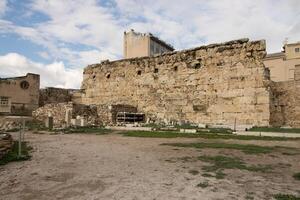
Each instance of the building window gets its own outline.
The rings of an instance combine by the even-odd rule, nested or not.
[[[142,73],[141,69],[140,71],[139,69],[137,72],[137,75],[141,75]]]
[[[300,48],[295,48],[295,52],[298,53],[300,52]]]
[[[9,98],[7,97],[0,97],[0,106],[3,107],[7,107],[9,104]]]
[[[20,83],[20,87],[25,90],[26,89],[30,88],[29,87],[29,83],[27,81],[23,81]]]

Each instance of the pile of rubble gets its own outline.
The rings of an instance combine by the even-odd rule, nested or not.
[[[2,133],[0,133],[0,161],[12,148],[13,144],[13,140],[10,134]]]
[[[58,128],[62,127],[66,127],[71,125],[70,123],[75,120],[78,119],[84,119],[84,125],[87,126],[93,125],[97,125],[100,123],[98,119],[97,108],[95,107],[77,104],[75,104],[71,102],[67,103],[55,103],[47,104],[42,107],[38,108],[37,110],[33,111],[33,118],[39,121],[45,122],[49,116],[53,118],[53,126]]]
[[[18,129],[20,128],[20,122],[4,118],[0,118],[0,131],[5,131],[9,130]]]

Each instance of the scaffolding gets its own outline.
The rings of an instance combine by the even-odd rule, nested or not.
[[[140,122],[144,122],[145,118],[145,114],[141,113],[122,112],[118,112],[116,117],[116,121],[122,123],[131,123]]]

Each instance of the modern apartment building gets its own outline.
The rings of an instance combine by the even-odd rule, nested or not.
[[[283,51],[278,53],[269,54],[265,57],[264,62],[265,66],[270,69],[270,72],[271,80],[276,82],[289,81],[294,80],[294,74],[295,68],[300,66],[300,42],[297,43],[285,44],[283,48]]]
[[[128,32],[124,32],[124,58],[132,58],[137,57],[152,56],[168,52],[174,51],[174,48],[170,45],[156,37],[150,33],[140,33],[136,32],[132,30]]]

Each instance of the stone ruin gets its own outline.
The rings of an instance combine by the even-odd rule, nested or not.
[[[173,52],[151,57],[145,57],[103,62],[99,64],[94,64],[85,68],[82,86],[82,103],[86,105],[96,105],[101,106],[122,104],[136,107],[138,112],[145,113],[146,118],[156,123],[191,123],[213,125],[219,125],[232,128],[235,124],[240,127],[265,126],[270,126],[270,83],[269,72],[262,61],[266,54],[265,41],[250,41],[246,39],[242,39],[219,44],[213,44],[183,51]]]
[[[46,122],[47,118],[49,117],[53,117],[53,125],[58,128],[61,127],[68,127],[72,125],[77,126],[81,126],[80,122],[75,121],[81,119],[85,120],[84,121],[84,125],[87,126],[98,125],[100,124],[96,108],[92,106],[88,106],[79,104],[75,104],[72,102],[66,102],[62,103],[51,103],[37,109],[37,110],[33,111],[33,117],[38,120],[41,121]]]
[[[250,41],[246,39],[241,39],[219,44],[214,44],[181,51],[166,53],[157,56],[126,59],[113,61],[104,61],[100,63],[87,66],[84,70],[82,88],[71,95],[69,91],[59,96],[59,91],[44,92],[47,96],[42,98],[47,102],[54,99],[52,103],[40,108],[34,112],[33,117],[43,121],[50,113],[54,118],[54,125],[59,126],[69,123],[65,113],[71,104],[61,102],[64,98],[73,102],[71,107],[73,120],[79,116],[86,119],[86,125],[114,124],[118,123],[118,113],[140,113],[144,114],[143,122],[170,124],[190,123],[204,126],[213,126],[243,129],[255,126],[281,126],[300,127],[300,115],[298,111],[300,107],[299,89],[300,85],[300,65],[295,70],[295,81],[281,82],[271,82],[269,71],[264,65],[262,60],[266,55],[266,45],[264,40],[258,41]],[[52,94],[56,94],[53,99]]]

